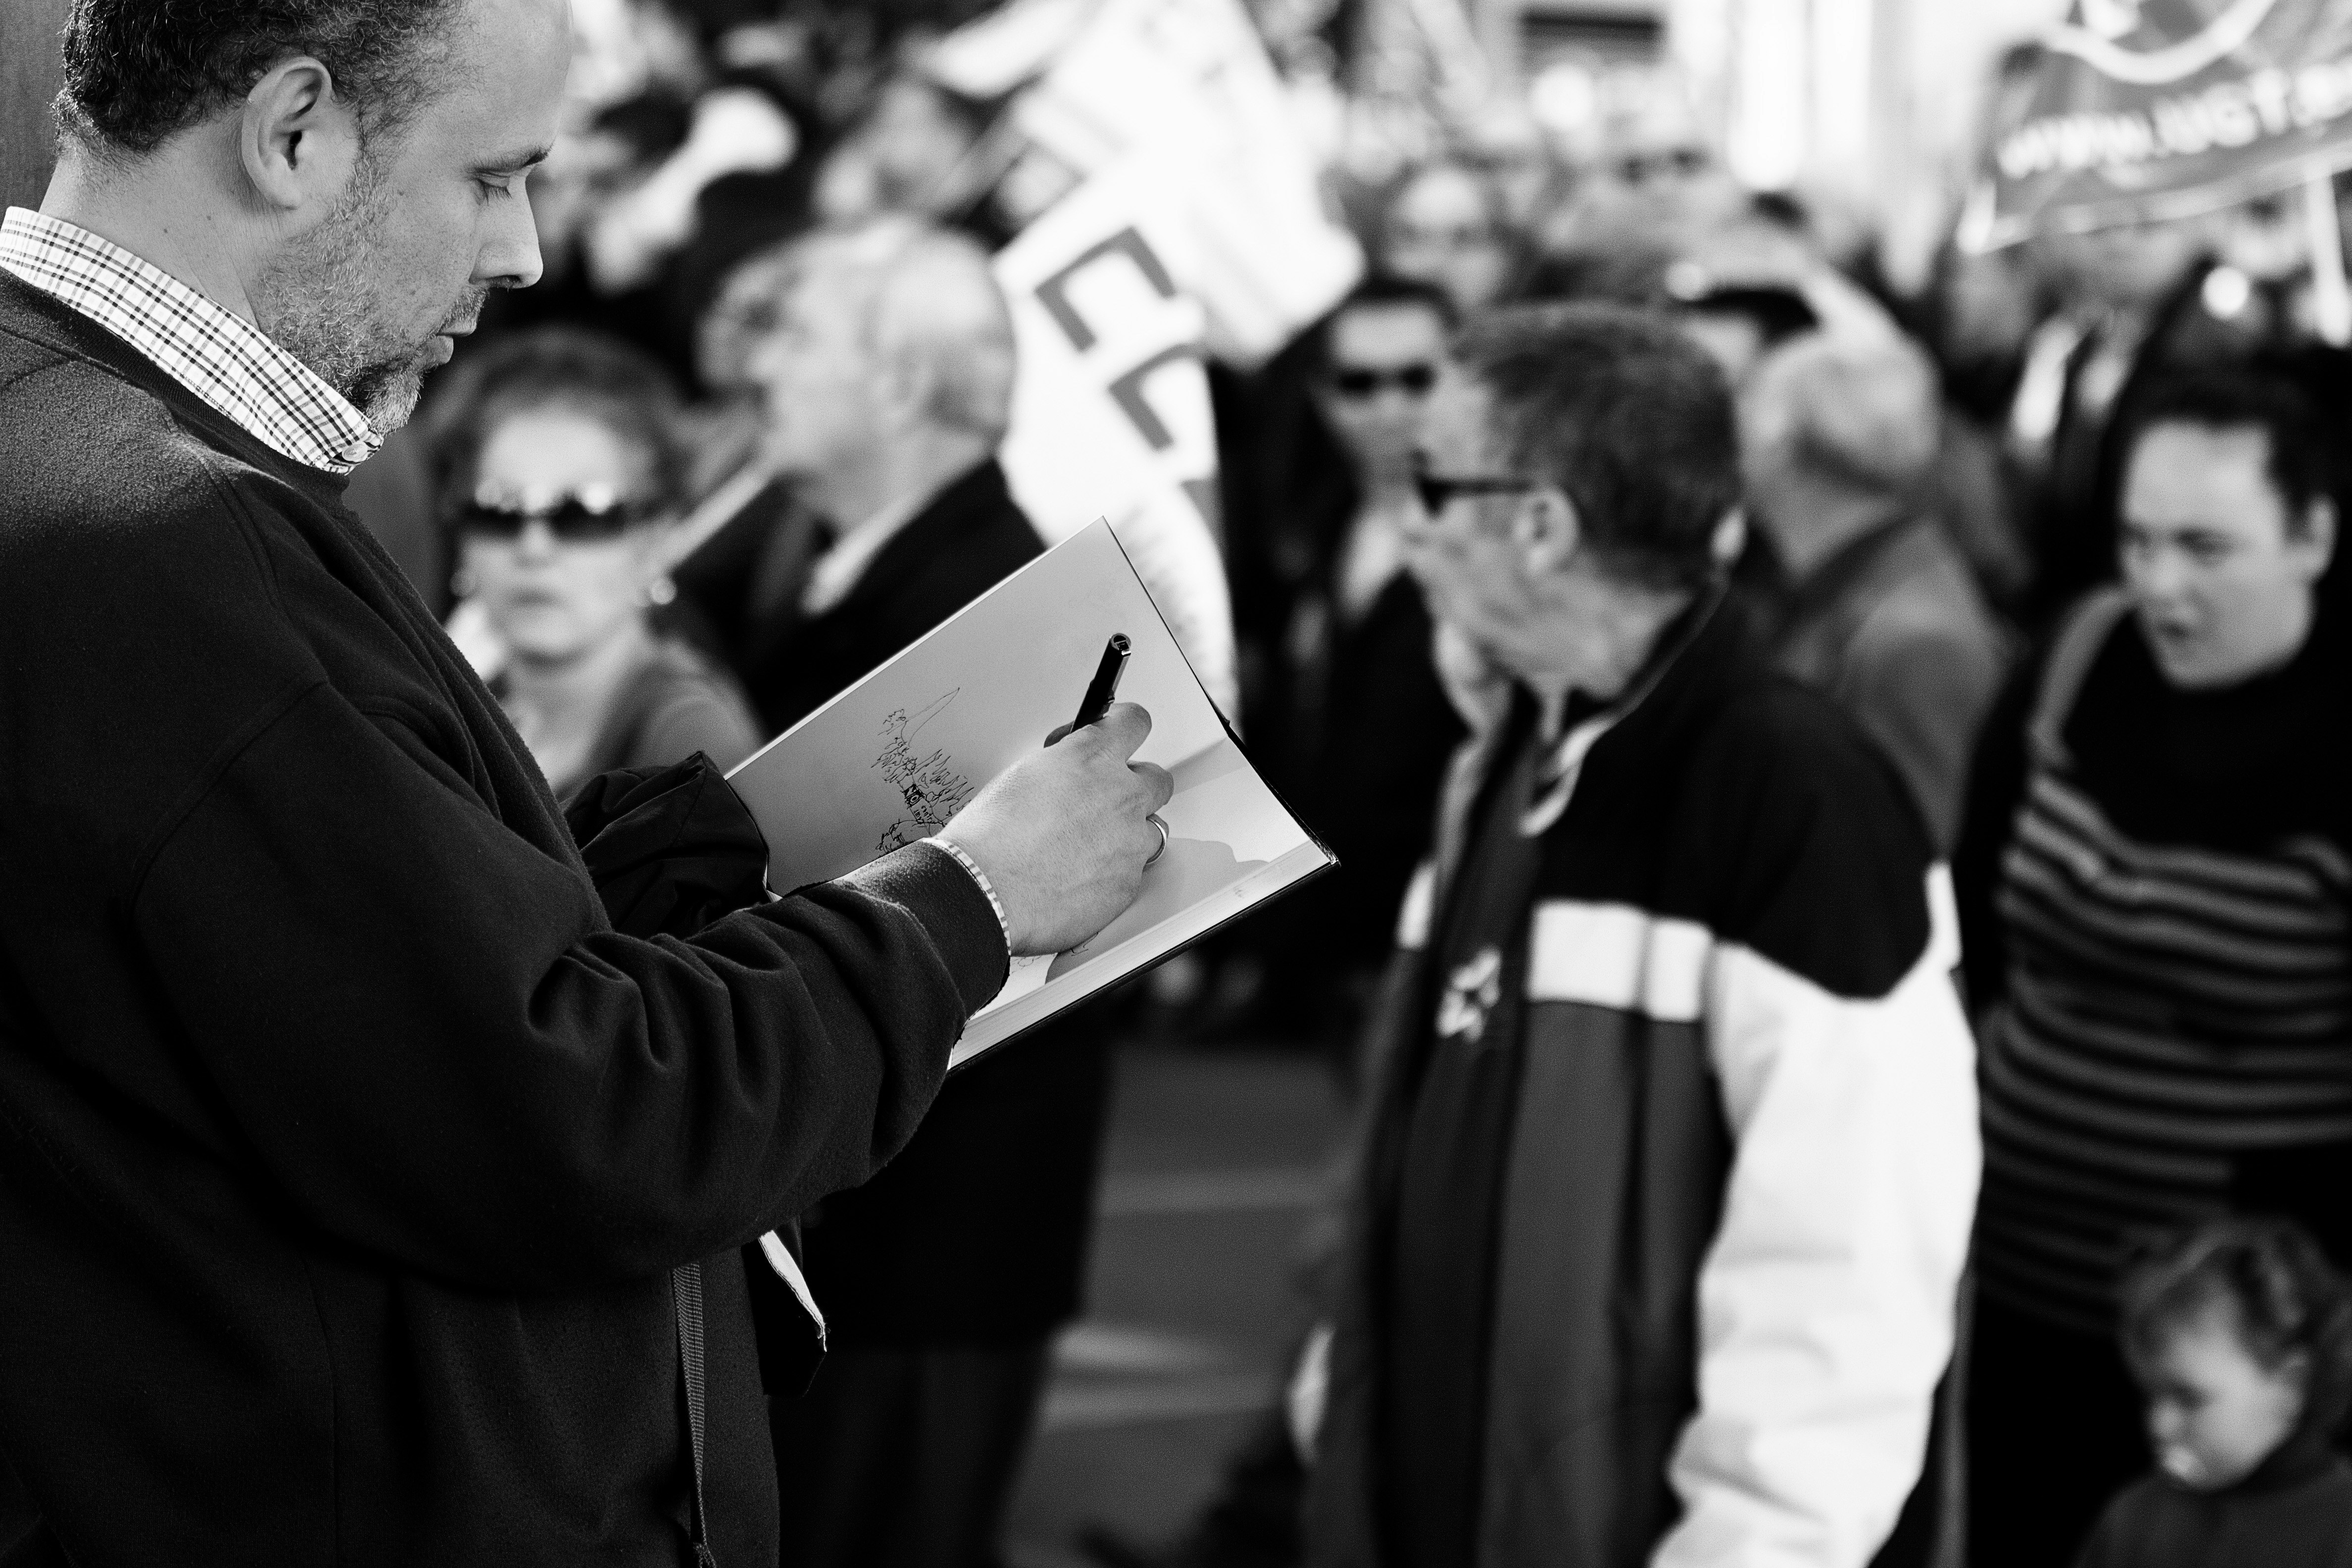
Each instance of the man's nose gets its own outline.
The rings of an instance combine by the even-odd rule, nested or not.
[[[2151,551],[2141,563],[2138,574],[2143,591],[2151,597],[2168,601],[2177,599],[2186,593],[2189,585],[2190,573],[2183,552],[2168,547]]]
[[[522,194],[511,202],[492,204],[489,235],[478,256],[475,281],[494,287],[526,288],[537,283],[544,272],[536,224],[526,184]]]

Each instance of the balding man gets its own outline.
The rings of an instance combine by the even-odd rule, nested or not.
[[[929,1105],[966,1017],[1002,987],[1010,952],[1064,951],[1104,926],[1135,897],[1168,781],[1126,763],[1149,724],[1132,706],[1007,770],[944,830],[854,875],[652,941],[617,933],[544,780],[482,684],[342,500],[348,471],[400,422],[491,289],[529,285],[541,268],[523,181],[553,134],[571,52],[563,0],[76,0],[64,40],[63,158],[42,206],[0,222],[0,1456],[20,1474],[43,1520],[8,1563],[545,1566],[774,1563],[776,1507],[740,1247],[887,1160]]]
[[[994,455],[1009,422],[1015,360],[1011,316],[982,252],[968,240],[896,216],[814,235],[761,262],[729,290],[763,301],[750,311],[755,341],[746,365],[764,406],[764,462],[807,516],[778,531],[749,582],[748,635],[738,665],[755,704],[772,728],[787,728],[1042,551],[1037,534],[1013,500]]]
[[[1108,1084],[1107,1057],[1086,1023],[1066,1021],[952,1079],[914,1140],[877,1179],[827,1202],[806,1233],[809,1279],[830,1326],[831,1352],[808,1396],[772,1407],[787,1563],[957,1567],[988,1559],[1042,1387],[1051,1334],[1076,1311]],[[1011,320],[982,252],[967,240],[896,216],[821,232],[760,263],[728,291],[755,334],[746,365],[764,402],[766,461],[803,514],[781,525],[751,578],[755,607],[741,673],[768,721],[787,726],[924,634],[1043,550],[994,457],[1009,419],[1015,359]]]
[[[1940,395],[1926,356],[1894,334],[1812,332],[1793,339],[1758,363],[1740,395],[1743,467],[1749,505],[1773,542],[1791,584],[1775,650],[1780,668],[1840,703],[1900,773],[1940,853],[1951,851],[1975,737],[1999,689],[2006,663],[2005,636],[1980,595],[1969,564],[1934,514],[1928,490],[1940,443]]]

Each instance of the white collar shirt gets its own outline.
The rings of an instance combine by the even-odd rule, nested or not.
[[[801,604],[802,612],[808,616],[821,616],[838,606],[854,590],[879,552],[922,511],[933,497],[920,494],[888,506],[839,536],[812,566]]]
[[[383,437],[356,406],[257,328],[142,258],[71,223],[16,206],[0,219],[0,267],[117,335],[194,395],[279,455],[341,477],[374,452]]]

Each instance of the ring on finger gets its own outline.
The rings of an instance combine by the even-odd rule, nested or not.
[[[1168,825],[1155,813],[1148,816],[1147,821],[1158,829],[1160,837],[1160,845],[1147,859],[1144,864],[1148,868],[1166,853],[1171,838],[1171,831]]]

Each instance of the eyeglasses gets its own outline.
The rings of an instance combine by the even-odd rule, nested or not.
[[[1618,173],[1622,181],[1638,188],[1666,178],[1691,179],[1709,172],[1715,160],[1704,148],[1685,147],[1632,153],[1619,159]]]
[[[566,542],[606,542],[617,538],[630,527],[657,516],[661,509],[654,501],[597,495],[568,495],[535,505],[489,501],[478,499],[459,509],[454,520],[457,529],[475,536],[509,541],[519,538],[529,522],[541,521],[556,540]]]
[[[1455,500],[1466,496],[1528,493],[1541,488],[1541,480],[1508,476],[1443,476],[1423,469],[1415,471],[1413,484],[1425,512],[1432,519],[1437,518]]]
[[[1413,397],[1425,396],[1433,389],[1439,374],[1435,365],[1425,362],[1387,369],[1349,366],[1335,367],[1331,376],[1332,388],[1339,396],[1352,401],[1370,400],[1384,389],[1393,388]]]

